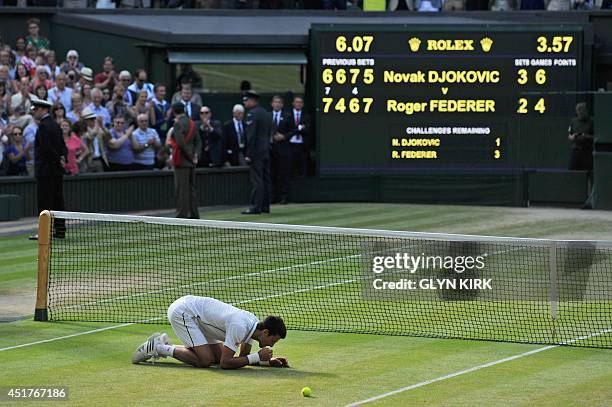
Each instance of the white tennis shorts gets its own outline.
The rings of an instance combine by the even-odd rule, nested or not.
[[[214,339],[215,335],[211,332],[207,332],[206,326],[199,324],[197,317],[193,316],[191,312],[185,308],[182,298],[169,305],[168,312],[168,319],[176,336],[180,339],[185,346],[189,348],[202,345],[222,343],[222,341]]]

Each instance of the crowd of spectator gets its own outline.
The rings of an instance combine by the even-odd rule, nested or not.
[[[65,168],[67,176],[90,172],[162,169],[167,169],[170,150],[166,139],[174,121],[171,105],[177,102],[183,103],[186,116],[196,122],[203,147],[198,166],[217,167],[228,165],[244,165],[236,156],[236,138],[244,137],[242,117],[240,126],[233,126],[239,107],[234,107],[232,123],[222,123],[213,118],[211,108],[202,105],[201,95],[193,91],[193,84],[201,83],[201,78],[188,66],[184,66],[178,80],[179,88],[171,97],[163,84],[154,84],[149,81],[148,73],[142,68],[132,73],[126,70],[116,72],[114,59],[109,56],[105,57],[98,72],[80,62],[77,49],[68,51],[63,62],[58,61],[49,41],[39,34],[39,21],[31,18],[28,22],[29,35],[17,40],[14,48],[0,43],[0,175],[34,175],[34,145],[38,124],[30,111],[33,97],[52,102],[51,116],[60,125],[68,151]],[[239,128],[240,134],[233,132]]]
[[[109,8],[194,8],[217,9],[316,9],[338,10],[371,8],[363,5],[370,0],[0,0],[0,6],[5,5],[24,7],[28,6],[36,6],[82,8],[86,7]],[[386,0],[383,4],[387,11],[406,10],[425,12],[450,11],[457,10],[491,10],[495,11],[518,10],[549,10],[553,11],[574,10],[612,9],[612,0]]]

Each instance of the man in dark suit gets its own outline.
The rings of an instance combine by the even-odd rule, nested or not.
[[[183,103],[187,117],[194,121],[199,122],[200,120],[199,114],[200,112],[201,106],[197,104],[192,102],[192,89],[189,85],[184,87],[182,87],[180,97],[180,102]]]
[[[308,114],[303,111],[304,103],[304,98],[298,95],[293,98],[293,108],[290,119],[287,124],[287,126],[284,130],[283,134],[288,137],[291,151],[291,162],[292,172],[301,176],[306,175],[307,159],[310,128],[310,119]]]
[[[222,129],[221,122],[212,118],[212,110],[207,106],[202,106],[199,112],[200,118],[199,133],[202,143],[202,152],[203,166],[210,167],[219,167],[223,166],[224,160],[223,148]]]
[[[291,149],[288,137],[283,133],[290,120],[290,115],[283,111],[284,102],[282,96],[276,95],[272,98],[271,104],[272,110],[271,115],[271,141],[272,145],[271,158],[272,200],[272,202],[278,202],[281,204],[286,204],[288,195],[289,183],[289,179],[291,171]]]
[[[250,177],[252,189],[249,209],[242,212],[242,214],[252,214],[269,213],[270,209],[270,190],[271,186],[270,177],[270,117],[268,112],[264,108],[259,105],[259,94],[251,90],[246,92],[243,99],[245,107],[249,109],[246,120],[247,128],[247,147],[245,160],[250,167]]]
[[[32,113],[36,120],[40,123],[35,138],[35,175],[37,187],[37,200],[39,213],[45,210],[56,210],[61,211],[65,210],[63,190],[63,177],[66,160],[67,150],[60,127],[51,116],[49,112],[52,107],[50,102],[36,98],[31,98]],[[55,218],[53,228],[53,237],[61,239],[65,238],[65,220]],[[34,240],[39,237],[35,235],[29,238]]]
[[[223,132],[225,159],[229,162],[231,166],[242,166],[246,165],[245,158],[246,136],[244,118],[245,109],[242,105],[236,104],[232,110],[232,114],[233,118],[225,123],[222,128]]]

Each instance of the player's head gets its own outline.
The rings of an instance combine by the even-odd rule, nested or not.
[[[257,329],[261,331],[261,334],[258,339],[260,347],[272,346],[281,339],[284,339],[286,336],[286,328],[283,319],[277,316],[269,316],[264,320],[259,322]]]

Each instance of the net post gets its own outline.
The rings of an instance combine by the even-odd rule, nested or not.
[[[552,241],[550,245],[549,262],[549,268],[550,282],[549,289],[550,311],[550,315],[552,319],[553,325],[553,331],[554,329],[554,324],[557,317],[559,295],[558,290],[557,258],[557,242]]]
[[[46,210],[41,212],[39,216],[38,235],[38,278],[36,304],[34,316],[34,321],[48,321],[48,312],[47,308],[48,292],[48,274],[49,254],[51,238],[51,228],[52,216],[50,211]]]

